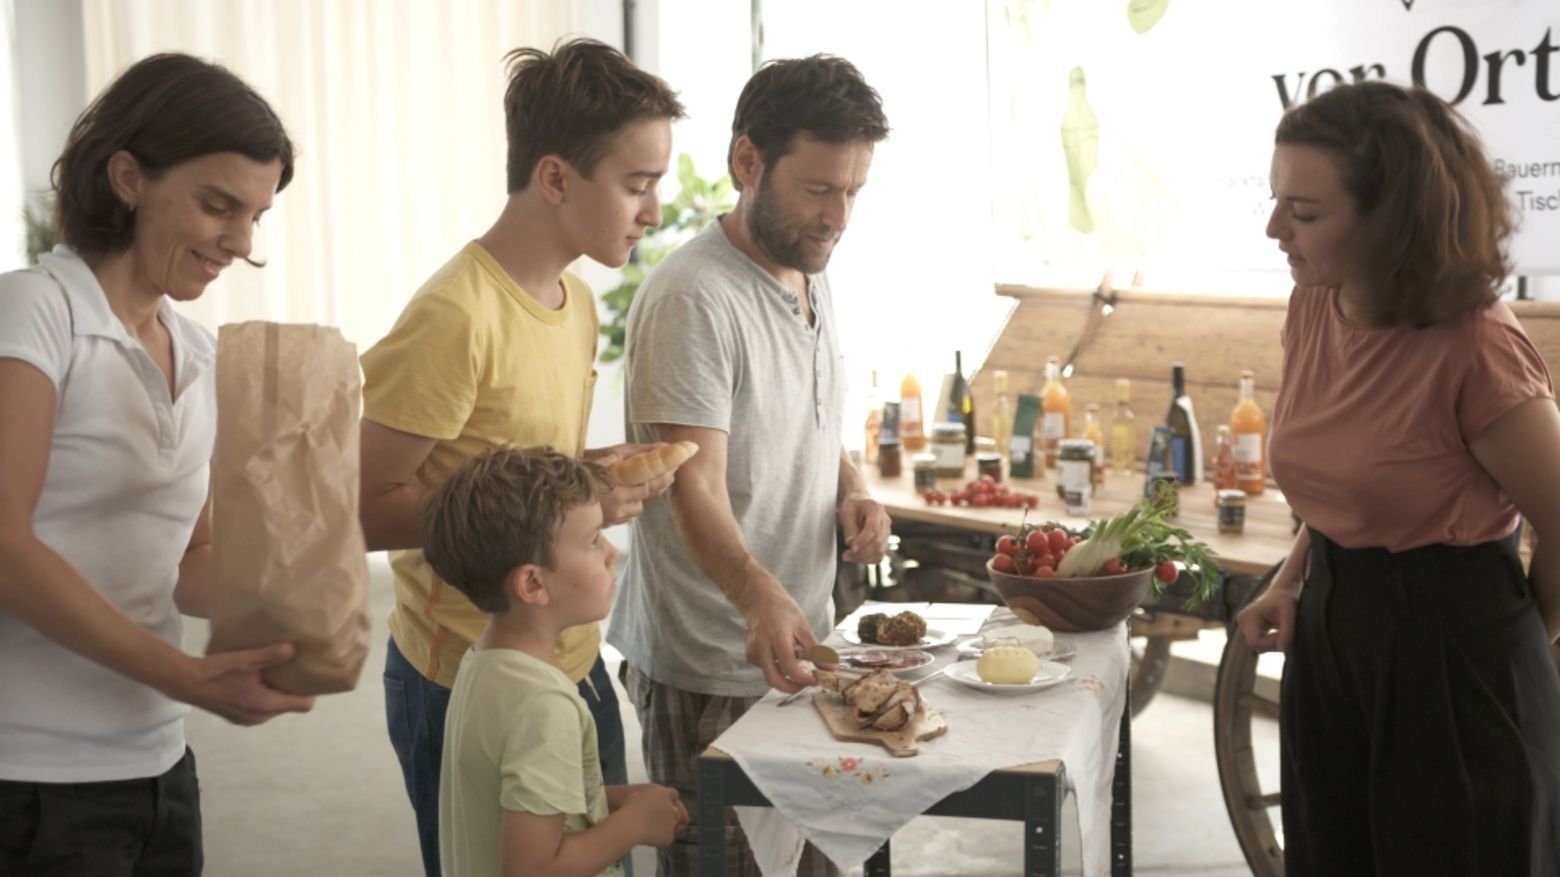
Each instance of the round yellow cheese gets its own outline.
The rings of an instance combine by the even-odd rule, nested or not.
[[[1001,645],[986,649],[978,660],[976,670],[981,679],[991,684],[1022,684],[1030,682],[1039,668],[1039,658],[1033,651],[1021,645]]]

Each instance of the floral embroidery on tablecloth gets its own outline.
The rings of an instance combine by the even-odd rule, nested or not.
[[[866,767],[867,758],[855,756],[841,756],[834,759],[810,759],[806,764],[811,771],[828,780],[853,779],[864,785],[872,785],[885,779],[891,774],[885,767]]]
[[[1074,682],[1075,687],[1080,688],[1091,693],[1097,698],[1102,698],[1104,693],[1104,686],[1100,679],[1094,676],[1085,676],[1078,679]]]

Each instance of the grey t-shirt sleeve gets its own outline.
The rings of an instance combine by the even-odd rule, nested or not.
[[[644,302],[645,309],[631,330],[628,370],[627,409],[630,424],[663,423],[730,431],[733,396],[740,377],[737,373],[737,339],[732,319],[696,292],[659,294]]]

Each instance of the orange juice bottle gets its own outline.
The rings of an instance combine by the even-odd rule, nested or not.
[[[1265,487],[1265,463],[1264,456],[1266,423],[1264,414],[1254,400],[1254,372],[1245,369],[1241,374],[1239,386],[1239,400],[1232,414],[1231,426],[1237,485],[1250,496],[1261,495]]]
[[[914,374],[907,372],[901,383],[900,394],[900,436],[902,447],[907,451],[920,451],[926,447],[926,441],[922,403],[921,387]]]
[[[1060,374],[1059,357],[1053,355],[1046,358],[1045,383],[1042,392],[1042,406],[1041,435],[1047,468],[1056,468],[1056,456],[1060,440],[1071,437],[1070,402]]]

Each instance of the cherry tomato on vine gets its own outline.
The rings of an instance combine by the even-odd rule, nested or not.
[[[1048,552],[1049,548],[1049,543],[1046,532],[1039,530],[1032,530],[1027,535],[1025,541],[1025,545],[1027,552],[1031,555],[1037,555]]]

